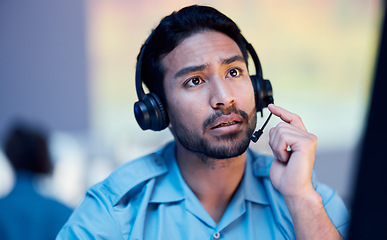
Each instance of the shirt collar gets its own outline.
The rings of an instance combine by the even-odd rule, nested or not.
[[[264,177],[268,177],[270,174],[270,168],[271,162],[268,166],[268,161],[260,155],[256,154],[248,148],[247,152],[245,172],[240,186],[244,191],[244,195],[246,200],[256,203],[265,205],[269,205],[269,202],[267,198],[263,183],[262,182]]]
[[[150,202],[158,203],[175,202],[185,199],[184,190],[182,184],[183,180],[179,170],[175,156],[175,142],[173,142],[168,144],[162,154],[162,157],[168,169],[168,171],[157,179],[156,182],[157,187],[155,187],[154,191],[151,197]]]
[[[183,186],[184,181],[179,170],[175,156],[175,143],[173,142],[168,144],[162,154],[162,157],[167,166],[168,170],[164,175],[158,177],[154,191],[151,197],[150,202],[158,203],[175,202],[183,200],[186,198]],[[262,181],[262,177],[268,177],[270,173],[271,159],[262,155],[259,155],[248,149],[246,156],[246,166],[244,176],[240,186],[243,190],[244,198],[249,201],[261,204],[267,205],[269,204]]]

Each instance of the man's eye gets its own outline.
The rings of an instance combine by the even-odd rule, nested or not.
[[[233,69],[231,69],[228,74],[228,76],[233,78],[237,77],[241,74],[242,70],[235,68]]]
[[[201,78],[197,77],[193,77],[189,79],[184,83],[185,86],[190,87],[194,87],[203,83],[204,82]]]

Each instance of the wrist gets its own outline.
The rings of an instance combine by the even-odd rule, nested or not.
[[[314,210],[319,209],[323,209],[322,199],[320,195],[313,189],[312,190],[306,191],[302,193],[295,195],[288,196],[284,196],[284,199],[289,210],[292,215],[295,215],[292,213],[296,213],[298,214],[303,213],[310,214],[314,211],[306,211],[309,209]]]
[[[284,198],[290,213],[294,226],[296,237],[296,239],[342,239],[339,233],[331,221],[326,213],[323,205],[321,196],[314,190],[306,194],[288,197]]]

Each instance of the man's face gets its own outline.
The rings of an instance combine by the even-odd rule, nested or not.
[[[214,31],[208,31],[195,34],[187,38],[161,60],[165,71],[164,82],[164,87],[167,98],[167,108],[170,121],[170,128],[177,142],[187,150],[205,157],[220,159],[235,157],[244,153],[248,146],[256,124],[256,114],[253,88],[243,56],[237,44],[225,34]]]

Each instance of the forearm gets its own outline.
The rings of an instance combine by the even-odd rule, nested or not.
[[[293,221],[296,239],[309,239],[326,239],[330,240],[337,239],[343,239],[329,218],[324,208],[320,195],[316,192],[312,192],[311,194],[308,194],[302,197],[291,197],[285,198],[285,200]]]

